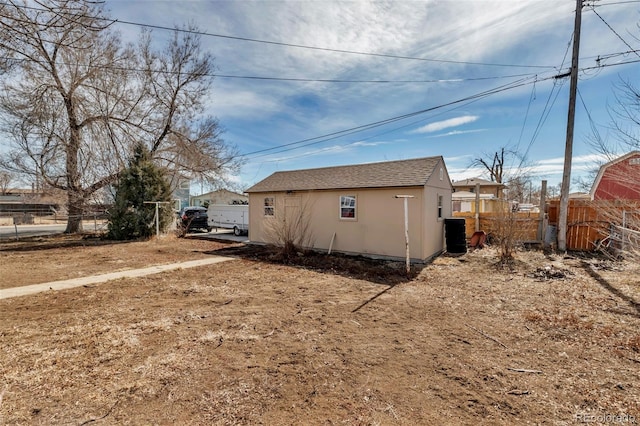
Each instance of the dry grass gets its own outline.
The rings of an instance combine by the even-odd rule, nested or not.
[[[515,270],[497,270],[492,266],[500,255],[491,250],[480,250],[457,258],[441,257],[421,270],[414,279],[394,278],[394,266],[355,258],[349,272],[349,258],[299,258],[301,265],[278,265],[268,252],[226,248],[216,242],[173,239],[172,260],[223,252],[240,257],[230,262],[69,290],[0,301],[0,337],[6,350],[0,352],[0,424],[408,424],[573,424],[578,414],[608,415],[626,414],[640,420],[640,326],[638,266],[617,263],[615,268],[597,270],[599,280],[586,271],[582,259],[546,257],[536,252],[516,252]],[[69,261],[91,263],[84,256],[101,259],[121,251],[124,264],[136,253],[154,253],[151,242],[83,250],[67,247],[46,249],[52,259],[65,259],[65,250],[74,252]],[[23,251],[24,256],[12,258],[25,271],[39,266],[57,273],[63,265],[41,263],[42,251]],[[564,278],[539,279],[534,272],[547,267],[569,272]],[[8,264],[1,264],[0,275],[8,271]]]

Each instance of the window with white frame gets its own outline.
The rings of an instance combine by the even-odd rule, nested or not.
[[[443,196],[441,195],[437,195],[437,209],[438,219],[442,218],[443,216]]]
[[[356,219],[356,195],[347,195],[345,196],[340,196],[340,219]]]
[[[265,197],[264,200],[264,216],[274,216],[275,214],[275,201],[274,197]]]
[[[439,173],[439,179],[442,181],[444,177],[444,172],[443,168],[440,168]]]

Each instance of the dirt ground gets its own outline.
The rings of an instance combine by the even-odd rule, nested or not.
[[[640,414],[640,265],[576,256],[545,255],[537,251],[519,251],[512,269],[496,268],[496,252],[489,248],[456,257],[441,256],[406,280],[399,264],[323,255],[297,256],[285,266],[271,252],[256,246],[227,245],[209,240],[177,239],[116,244],[68,237],[0,244],[0,289],[154,264],[169,263],[220,254],[237,257],[229,262],[56,292],[0,300],[0,424],[168,424],[283,424],[425,425],[526,424],[568,425],[584,423],[639,424]]]

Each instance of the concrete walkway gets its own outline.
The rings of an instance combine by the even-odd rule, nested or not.
[[[214,256],[208,258],[171,264],[159,265],[138,269],[127,270],[104,274],[65,280],[4,289],[0,289],[0,299],[5,299],[15,297],[28,295],[51,290],[62,290],[87,285],[103,283],[108,281],[117,279],[138,277],[179,269],[183,269],[212,264],[233,260],[233,258],[218,256]]]

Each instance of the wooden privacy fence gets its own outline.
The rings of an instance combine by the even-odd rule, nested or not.
[[[619,245],[623,249],[625,244],[631,241],[631,237],[637,235],[637,228],[640,223],[640,202],[620,200],[612,201],[602,201],[579,199],[570,199],[567,212],[567,231],[566,246],[567,250],[584,251],[591,251],[597,249],[603,241],[609,244]],[[550,226],[557,227],[559,212],[559,200],[551,200],[547,206],[548,212],[548,221]]]
[[[566,249],[573,251],[591,251],[601,248],[604,243],[607,248],[622,250],[632,247],[640,248],[640,201],[594,201],[587,199],[570,199],[568,207]],[[551,200],[547,205],[546,219],[544,213],[522,212],[512,214],[504,212],[483,212],[479,214],[479,229],[487,234],[504,232],[505,221],[513,220],[516,226],[512,226],[516,242],[543,242],[555,245],[558,224],[559,208],[559,200]],[[466,237],[470,238],[476,230],[476,217],[474,212],[454,212],[452,217],[465,219]]]
[[[544,215],[540,213],[530,212],[519,212],[515,213],[501,212],[481,212],[479,215],[479,230],[483,231],[488,234],[501,232],[500,228],[505,226],[505,221],[514,220],[513,228],[517,241],[524,242],[534,242],[542,240],[542,222]],[[465,218],[466,236],[468,240],[476,230],[475,224],[476,220],[475,213],[471,212],[453,212],[453,218]]]

